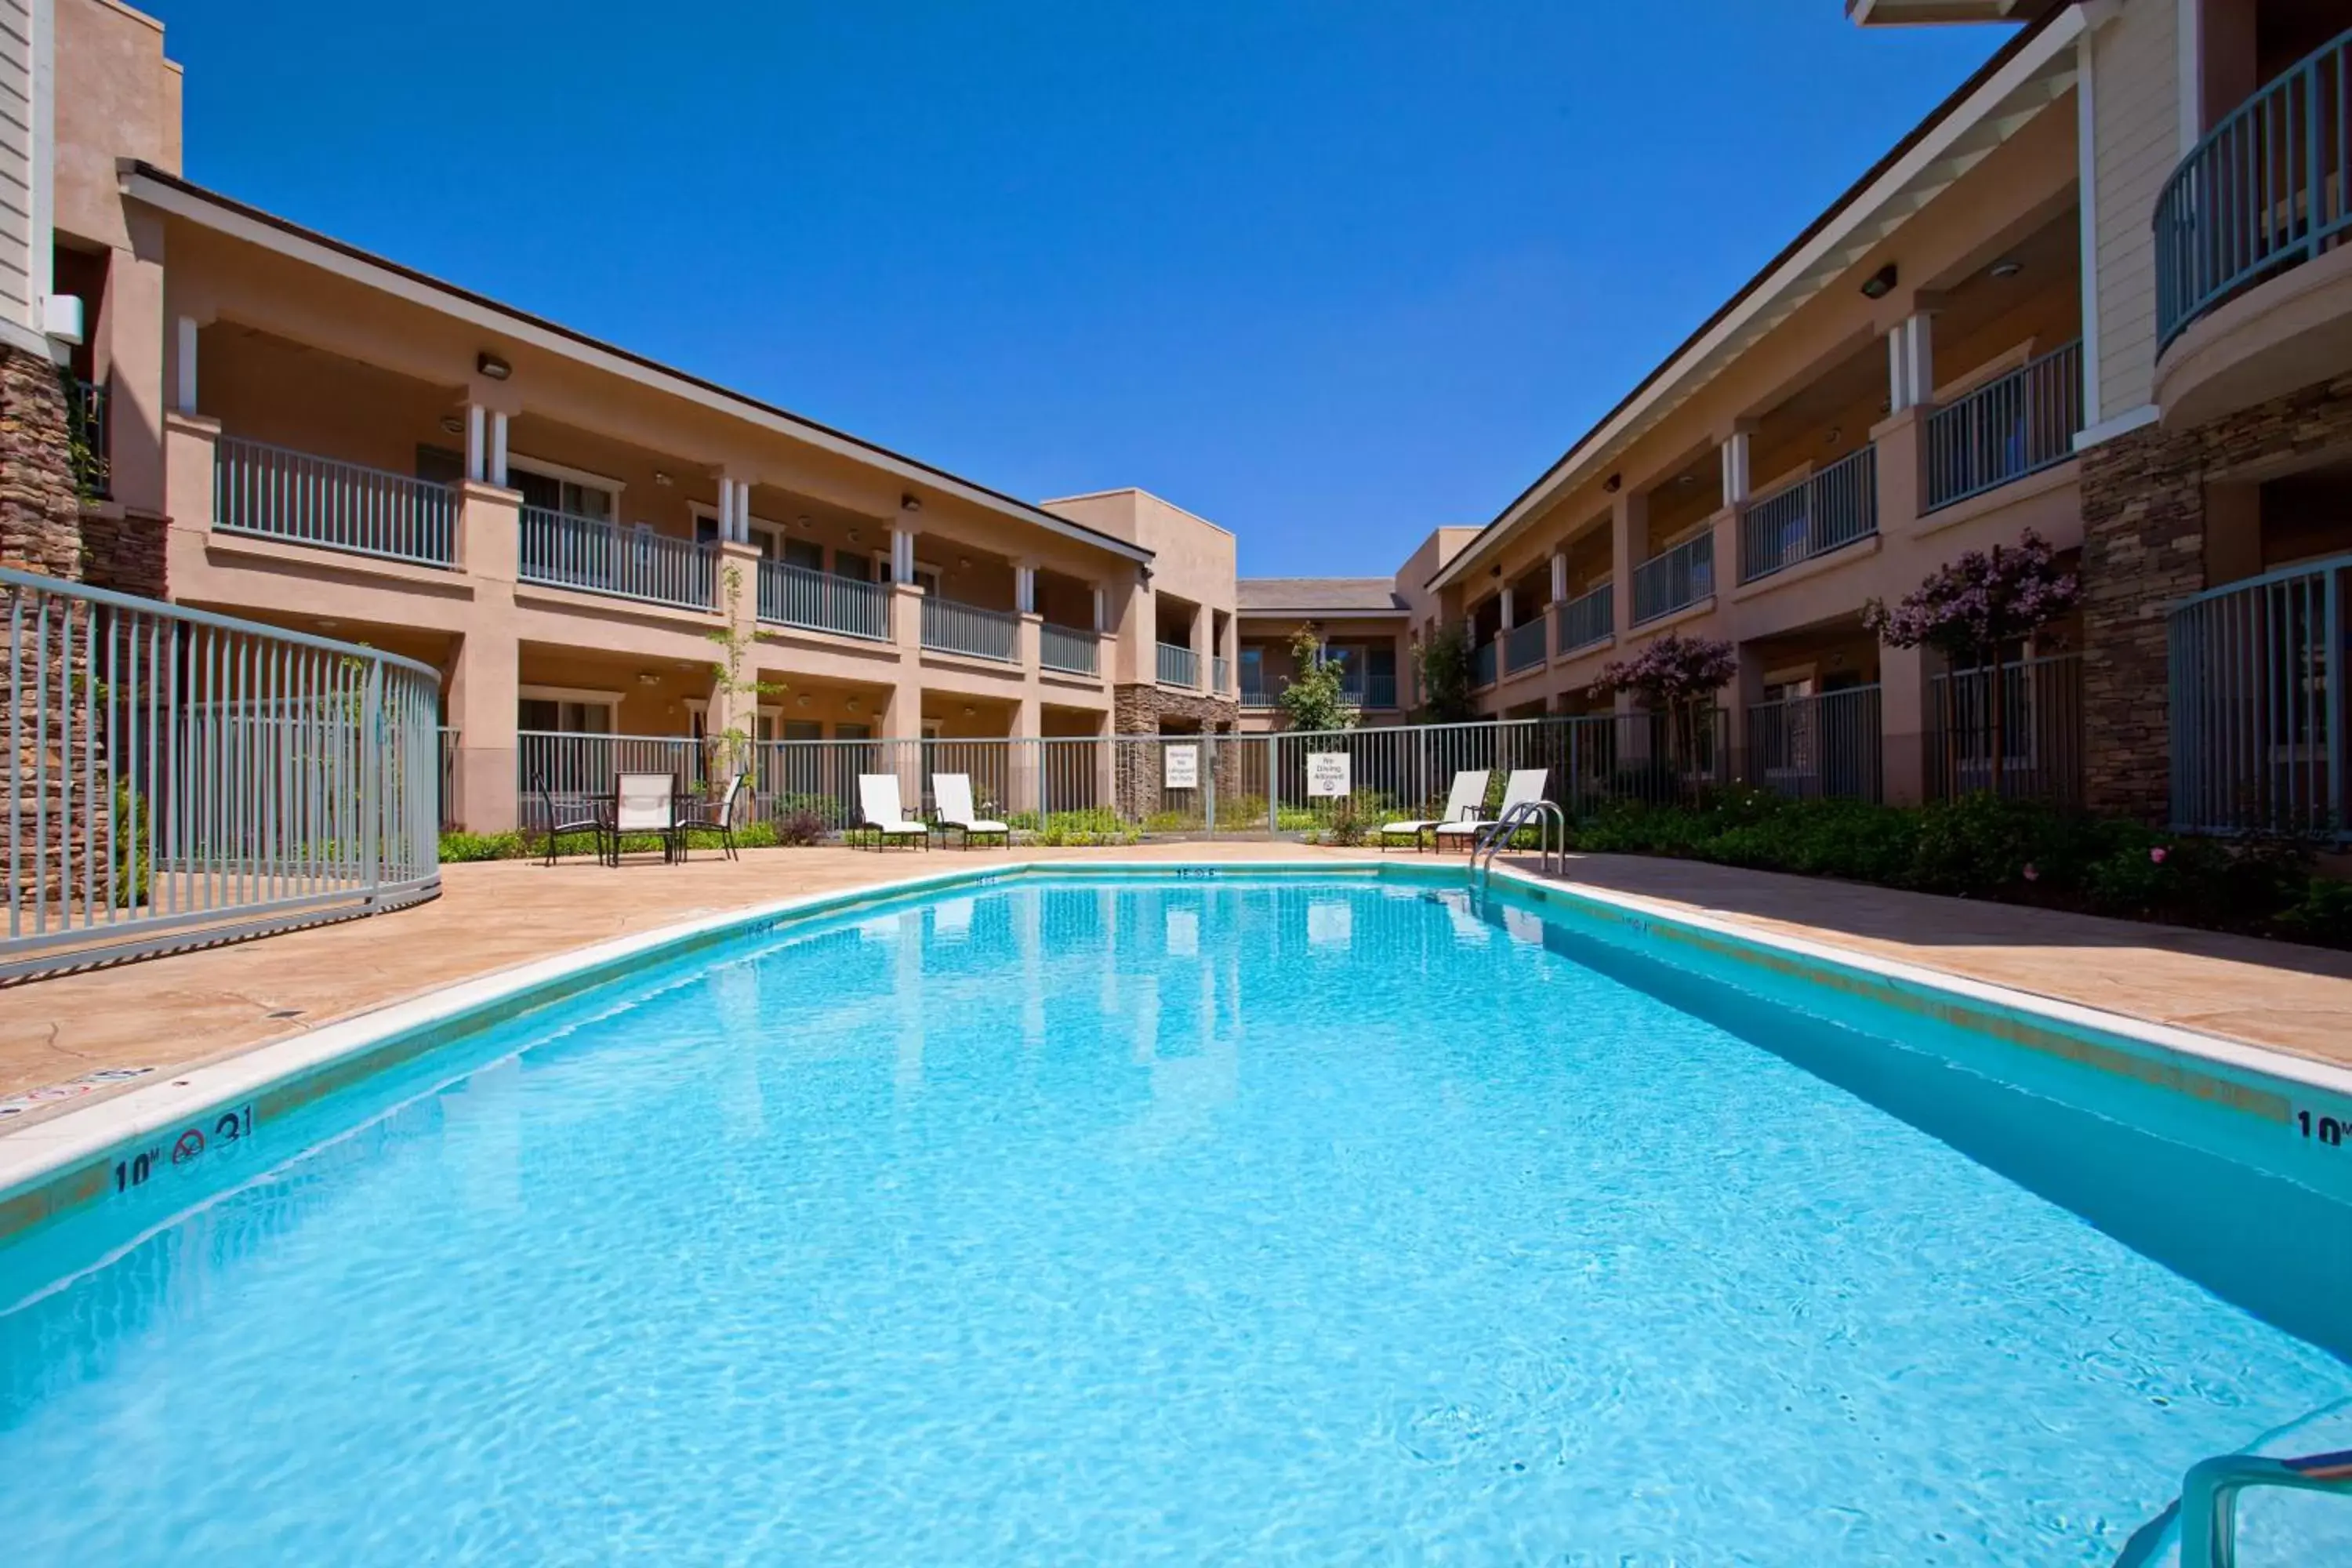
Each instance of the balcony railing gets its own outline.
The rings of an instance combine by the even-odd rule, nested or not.
[[[1093,631],[1071,628],[1046,623],[1040,627],[1040,660],[1045,668],[1091,676],[1099,673],[1100,636]]]
[[[2010,797],[2032,797],[2075,805],[2082,796],[2082,687],[2080,653],[2062,653],[2000,666],[1959,670],[1932,679],[1928,718],[1929,791],[1940,798],[1989,790]]]
[[[1879,687],[1874,685],[1754,705],[1748,709],[1747,777],[1753,784],[1797,798],[1848,798],[1876,802],[1882,797],[1884,749]]]
[[[1712,529],[1639,564],[1633,572],[1634,620],[1637,625],[1664,616],[1702,601],[1713,594],[1713,535]]]
[[[889,587],[765,559],[760,563],[757,611],[760,621],[883,641],[889,637]]]
[[[1186,688],[1197,688],[1199,683],[1199,657],[1191,647],[1157,642],[1157,661],[1156,677],[1159,683]]]
[[[1473,688],[1482,688],[1495,684],[1497,678],[1497,641],[1490,641],[1477,645],[1473,653]]]
[[[251,440],[223,436],[216,440],[215,526],[219,531],[261,536],[420,564],[448,566],[456,564],[456,497],[450,487]]]
[[[2352,174],[2352,31],[2347,31],[2285,71],[2216,124],[2178,165],[2160,194],[2154,216],[2158,353],[2200,317],[2252,285],[2331,249],[2352,226],[2346,181]]]
[[[1927,506],[1930,510],[1972,497],[2069,459],[2074,454],[2074,437],[2082,426],[2081,343],[2076,341],[2032,361],[1930,414],[1927,422]]]
[[[1212,659],[1212,690],[1221,696],[1230,689],[1230,660],[1219,655]]]
[[[1741,581],[1748,583],[1868,537],[1877,531],[1875,447],[1866,447],[1796,483],[1753,501],[1741,516]]]
[[[1351,673],[1351,679],[1343,685],[1343,694],[1350,703],[1360,708],[1388,710],[1398,707],[1396,678],[1393,673],[1371,672],[1357,677]]]
[[[536,507],[521,508],[520,577],[526,582],[608,595],[691,610],[712,608],[716,552],[709,547],[659,534],[647,528],[621,529],[609,522]]]
[[[68,374],[62,378],[65,397],[69,463],[78,495],[86,500],[104,500],[110,494],[106,387],[79,380]]]
[[[1539,616],[1508,629],[1504,637],[1504,658],[1506,673],[1515,674],[1541,666],[1547,658],[1546,618]]]
[[[2336,666],[2352,645],[2352,553],[2284,568],[2191,596],[2170,608],[2168,625],[2172,819],[2178,828],[2206,831],[2252,831],[2352,837],[2352,784],[2347,784],[2347,735],[2352,730],[2352,685]]]
[[[989,609],[928,595],[922,600],[921,643],[923,648],[1010,663],[1016,661],[1018,616],[1011,613]]]
[[[1557,607],[1559,652],[1565,653],[1607,640],[1613,635],[1613,584],[1605,580],[1579,596],[1565,602]]]

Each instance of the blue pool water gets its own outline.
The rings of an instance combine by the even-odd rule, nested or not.
[[[2173,1495],[2183,1468],[2351,1397],[2352,1215],[2311,1192],[1782,1005],[1691,978],[1536,921],[1391,884],[1229,880],[1016,884],[754,936],[506,1025],[466,1050],[467,1077],[367,1110],[320,1110],[313,1150],[249,1139],[236,1180],[191,1214],[159,1206],[63,1282],[47,1282],[79,1238],[63,1232],[1,1258],[0,1401],[0,1554],[12,1563],[710,1562],[975,1564],[1068,1563],[2105,1563]]]

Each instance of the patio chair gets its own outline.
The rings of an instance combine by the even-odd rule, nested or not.
[[[541,801],[546,830],[544,866],[554,867],[560,858],[559,841],[562,835],[586,832],[592,836],[592,844],[600,864],[605,858],[605,820],[594,802],[590,803],[588,816],[559,820],[551,790],[545,773],[541,773],[535,782],[536,790]]]
[[[666,863],[676,860],[682,841],[677,831],[676,774],[653,773],[623,773],[616,776],[611,826],[611,864],[619,865],[622,837],[631,834],[651,834],[660,838]]]
[[[688,858],[688,845],[687,835],[693,830],[712,831],[720,835],[725,858],[738,860],[740,857],[734,835],[734,820],[738,802],[747,781],[747,773],[740,770],[730,775],[716,805],[698,812],[690,809],[676,822],[677,857],[682,860]]]
[[[1463,770],[1455,773],[1443,813],[1439,818],[1391,821],[1383,824],[1378,833],[1381,847],[1385,851],[1394,837],[1410,837],[1418,850],[1423,847],[1423,837],[1444,823],[1463,821],[1475,817],[1482,806],[1490,774],[1488,769]]]
[[[957,830],[962,832],[964,847],[970,849],[974,836],[997,838],[1009,848],[1010,827],[1006,823],[976,817],[969,775],[962,773],[933,773],[931,781],[938,821],[942,830]]]
[[[859,774],[858,779],[862,829],[873,834],[877,851],[893,839],[903,841],[911,839],[929,848],[929,830],[925,824],[907,818],[900,803],[898,780],[895,774]]]
[[[1458,838],[1465,851],[1474,847],[1479,835],[1498,824],[1514,807],[1543,799],[1549,769],[1539,768],[1528,770],[1514,770],[1508,775],[1504,797],[1495,817],[1487,820],[1474,812],[1471,819],[1440,823],[1432,833],[1441,851],[1449,839]]]

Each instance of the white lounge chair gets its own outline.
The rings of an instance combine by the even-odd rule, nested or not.
[[[970,848],[973,836],[998,838],[1009,847],[1010,827],[1007,824],[976,816],[969,774],[960,773],[934,773],[931,780],[937,819],[941,828],[961,831],[965,848]]]
[[[1439,818],[1392,821],[1383,824],[1378,832],[1381,849],[1386,850],[1392,837],[1411,837],[1417,850],[1423,847],[1423,837],[1445,823],[1475,818],[1482,807],[1489,776],[1488,769],[1457,771],[1454,776],[1443,814]]]
[[[634,834],[649,834],[660,837],[666,862],[677,859],[680,839],[677,830],[677,778],[667,773],[621,773],[616,774],[612,823],[611,852],[613,863],[619,863],[622,837]]]
[[[923,823],[907,818],[900,803],[898,780],[895,774],[860,774],[858,780],[863,830],[873,833],[877,850],[892,840],[914,839],[928,848],[929,830]]]
[[[1494,826],[1516,806],[1543,799],[1549,769],[1514,770],[1509,773],[1504,797],[1494,819],[1483,819],[1474,813],[1473,819],[1439,824],[1433,831],[1439,847],[1443,848],[1450,838],[1460,838],[1465,850],[1475,845],[1478,835]]]

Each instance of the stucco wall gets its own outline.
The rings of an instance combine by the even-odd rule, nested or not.
[[[2150,402],[2156,351],[2156,312],[2152,214],[2160,188],[2180,158],[2178,0],[2128,0],[2116,18],[2092,36],[2093,112],[2096,205],[2093,226],[2096,261],[2099,405],[2091,423],[2112,418]]]

